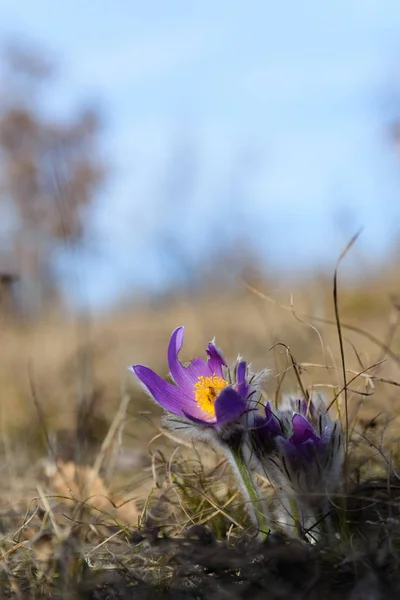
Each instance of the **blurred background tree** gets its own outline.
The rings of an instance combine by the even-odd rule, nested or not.
[[[2,276],[13,285],[18,278],[18,301],[14,300],[26,315],[40,314],[51,302],[60,301],[56,262],[57,250],[66,245],[70,249],[82,242],[85,234],[85,214],[93,202],[106,174],[105,166],[100,156],[101,119],[95,107],[80,107],[67,117],[51,116],[43,107],[56,73],[55,64],[44,52],[28,45],[12,44],[3,51],[3,75],[0,87],[0,202],[2,218],[7,224],[8,242],[2,249]]]

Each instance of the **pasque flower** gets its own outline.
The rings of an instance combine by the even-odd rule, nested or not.
[[[257,377],[249,374],[246,362],[239,359],[233,368],[229,368],[220,350],[210,341],[206,350],[208,360],[198,357],[185,365],[180,362],[178,356],[183,344],[184,328],[179,327],[173,331],[169,342],[167,354],[169,369],[173,383],[166,381],[147,366],[135,365],[131,367],[135,375],[151,397],[168,412],[167,423],[170,427],[182,429],[187,433],[195,436],[206,437],[221,448],[230,461],[246,499],[247,510],[261,537],[267,534],[269,527],[262,506],[262,499],[245,456],[247,416],[253,412],[259,394],[255,382]]]
[[[193,359],[187,366],[181,363],[178,356],[183,344],[184,334],[184,327],[179,327],[172,332],[168,347],[167,356],[170,373],[175,385],[165,380],[148,367],[141,365],[133,365],[132,369],[138,379],[154,400],[170,413],[181,416],[198,425],[211,426],[220,428],[237,419],[246,411],[248,404],[248,398],[253,390],[246,380],[247,366],[244,361],[239,362],[234,370],[234,382],[231,381],[231,373],[221,352],[213,342],[209,342],[206,352],[208,357],[207,361],[200,357]]]
[[[291,400],[289,410],[272,410],[270,403],[265,406],[265,417],[257,416],[254,421],[255,426],[250,435],[252,449],[259,464],[267,475],[288,494],[294,493],[305,503],[313,506],[319,502],[318,495],[333,489],[338,483],[343,460],[340,421],[332,421],[321,398],[313,401]]]

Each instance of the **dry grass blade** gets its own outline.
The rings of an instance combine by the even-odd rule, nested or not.
[[[340,320],[338,298],[338,270],[342,260],[350,249],[355,243],[361,232],[360,230],[353,236],[340,255],[334,272],[333,287],[333,292],[335,316],[339,341],[340,352],[343,376],[343,385],[345,408],[345,419],[346,439],[345,452],[347,457],[348,452],[349,438],[349,424],[348,401],[348,394],[346,376],[346,366],[344,348],[342,332],[342,328]]]
[[[92,485],[98,476],[102,467],[105,458],[111,447],[118,432],[123,425],[130,398],[128,393],[123,394],[119,408],[110,426],[106,436],[102,443],[100,450],[95,460],[92,470]]]
[[[62,540],[69,535],[69,531],[64,533],[59,526],[56,518],[50,505],[47,497],[44,493],[40,486],[37,487],[38,492],[46,511],[49,516],[55,533],[58,540]]]
[[[31,397],[38,416],[40,425],[44,434],[48,451],[50,455],[55,462],[56,459],[54,449],[52,444],[47,426],[44,412],[37,396],[36,389],[34,383],[32,368],[32,366],[30,363],[28,367],[28,372],[30,391]]]

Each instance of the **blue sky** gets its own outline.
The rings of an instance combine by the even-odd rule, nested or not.
[[[295,271],[326,265],[330,269],[348,238],[361,226],[365,227],[358,248],[373,260],[386,255],[400,234],[400,163],[388,138],[387,126],[397,106],[400,114],[400,6],[397,0],[280,1],[149,1],[123,0],[87,2],[1,1],[0,38],[29,36],[61,60],[62,75],[47,102],[48,110],[62,114],[79,99],[101,101],[107,121],[103,147],[114,172],[91,217],[91,238],[98,240],[95,254],[88,251],[78,263],[85,296],[92,304],[105,305],[129,289],[158,288],[177,275],[164,230],[170,226],[175,241],[191,260],[210,255],[236,236],[248,241],[271,268]]]

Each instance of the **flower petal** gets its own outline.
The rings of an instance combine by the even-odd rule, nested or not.
[[[246,373],[247,363],[244,361],[240,361],[237,366],[237,373],[236,380],[237,378],[237,383],[240,384],[246,383]]]
[[[167,410],[178,415],[182,415],[184,410],[190,410],[191,406],[195,404],[193,399],[188,396],[179,388],[169,383],[163,379],[148,367],[141,365],[135,365],[131,367],[136,376],[154,399],[158,403]]]
[[[272,452],[276,449],[275,441],[276,437],[281,435],[279,423],[277,428],[274,427],[275,417],[272,417],[274,420],[270,419],[266,419],[258,414],[254,414],[252,425],[249,431],[251,445],[255,452],[255,454],[261,461],[267,457]]]
[[[220,377],[223,377],[222,366],[227,367],[227,364],[223,356],[221,351],[215,346],[213,342],[209,342],[206,352],[208,356],[208,365],[212,373]]]
[[[197,417],[190,413],[186,411],[183,411],[184,416],[195,423],[201,425],[210,425],[216,424],[216,418],[209,415],[203,411],[202,412],[203,419],[202,417]]]
[[[193,421],[197,422],[200,424],[215,424],[217,420],[216,416],[205,411],[196,403],[198,402],[192,402],[185,408],[184,412],[185,416]]]
[[[179,327],[174,330],[171,336],[168,348],[168,363],[172,378],[179,387],[181,387],[186,394],[193,394],[193,387],[200,376],[211,376],[212,374],[210,369],[205,361],[201,358],[196,358],[186,367],[179,361],[178,356],[183,344],[184,334],[184,327]]]
[[[286,439],[282,436],[277,436],[275,439],[275,443],[284,461],[282,466],[286,471],[288,478],[291,479],[290,474],[286,468],[295,466],[299,467],[302,463],[302,459],[301,455],[290,441]]]
[[[315,433],[313,428],[309,422],[305,417],[300,414],[295,414],[292,419],[293,435],[291,436],[290,441],[294,446],[298,447],[310,440],[318,445],[320,439]]]
[[[271,403],[268,401],[265,407],[266,419],[264,423],[264,430],[266,434],[272,437],[278,436],[282,434],[281,427],[279,421],[276,417],[272,411],[271,407]]]
[[[246,399],[249,394],[250,386],[246,380],[247,368],[247,363],[244,361],[242,361],[237,364],[236,375],[237,383],[235,388],[242,397]]]
[[[242,414],[243,414],[247,407],[247,402],[241,395],[230,386],[228,386],[221,391],[215,402],[216,424],[218,426],[222,426],[238,418]]]

